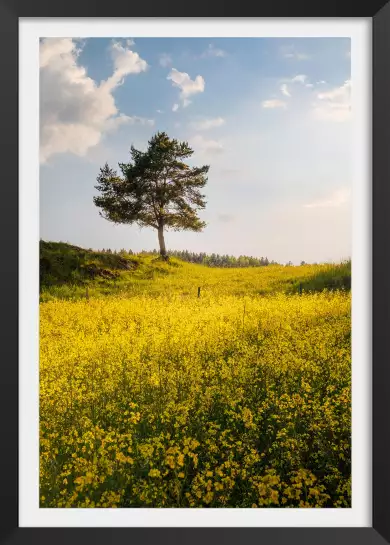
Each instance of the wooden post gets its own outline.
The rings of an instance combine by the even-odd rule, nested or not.
[[[201,287],[198,287],[198,299],[200,296]]]
[[[86,299],[89,300],[89,297],[88,286],[86,286]]]

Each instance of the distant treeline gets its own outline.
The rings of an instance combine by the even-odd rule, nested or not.
[[[187,262],[201,264],[212,267],[256,267],[267,266],[271,264],[275,264],[274,262],[270,262],[267,257],[257,258],[243,255],[238,257],[226,255],[199,253],[190,252],[186,250],[182,251],[169,251],[168,254]],[[155,249],[153,253],[158,253]]]
[[[186,262],[200,264],[212,267],[225,267],[229,268],[250,267],[259,267],[277,264],[275,261],[269,261],[267,257],[262,257],[258,258],[243,255],[238,257],[226,255],[200,253],[196,253],[185,250],[181,251],[176,250],[172,250],[167,252],[169,256],[174,257]],[[131,250],[125,250],[123,249],[118,252],[107,249],[103,249],[102,252],[124,254],[132,255],[135,253]],[[152,251],[146,251],[142,250],[139,254],[146,254],[159,255],[159,251],[156,249]]]

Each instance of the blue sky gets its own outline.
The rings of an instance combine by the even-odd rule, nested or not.
[[[203,233],[167,232],[166,242],[169,249],[263,256],[283,263],[287,262],[340,260],[351,255],[351,194],[352,190],[350,40],[338,38],[271,39],[267,38],[155,38],[119,39],[93,38],[84,40],[54,38],[40,41],[40,237],[46,240],[67,241],[84,247],[140,250],[158,248],[155,229],[140,229],[135,226],[116,226],[101,218],[93,202],[97,173],[106,161],[113,167],[128,160],[130,145],[143,149],[156,131],[165,131],[172,137],[188,141],[195,151],[190,163],[210,165],[209,180],[205,190],[208,203],[202,217],[208,224]]]

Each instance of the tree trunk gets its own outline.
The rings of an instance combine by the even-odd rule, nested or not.
[[[158,237],[160,249],[160,253],[161,257],[165,260],[167,260],[168,256],[167,255],[164,237],[164,233],[163,230],[164,226],[162,225],[160,225],[158,229]]]

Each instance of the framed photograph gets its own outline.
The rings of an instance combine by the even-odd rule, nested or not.
[[[226,8],[205,17],[174,17],[172,4],[158,17],[106,15],[81,3],[74,12],[37,3],[32,18],[27,7],[2,4],[0,8],[3,118],[5,122],[4,237],[5,328],[3,357],[4,385],[1,400],[4,418],[1,543],[106,542],[171,543],[264,541],[277,544],[390,543],[388,445],[389,350],[387,346],[390,259],[388,218],[390,120],[387,105],[390,84],[389,51],[390,5],[373,7],[371,17],[304,17],[300,5],[290,17],[233,17]]]

